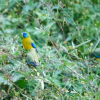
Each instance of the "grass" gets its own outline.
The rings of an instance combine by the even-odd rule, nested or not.
[[[100,2],[95,0],[76,0],[72,1],[68,0],[59,1],[55,0],[33,0],[35,1],[29,0],[17,0],[19,1],[14,0],[8,1],[4,0],[3,3],[4,5],[0,6],[0,25],[1,23],[0,30],[0,99],[3,100],[44,100],[99,100],[100,96],[100,66],[99,67],[100,62],[95,59],[96,58],[89,56],[96,48],[100,47],[100,22],[99,24],[100,16],[99,12],[100,6]],[[36,69],[33,67],[29,67],[26,62],[26,54],[24,49],[22,45],[22,32],[28,32],[31,36],[35,43],[38,49],[40,58],[40,65]]]

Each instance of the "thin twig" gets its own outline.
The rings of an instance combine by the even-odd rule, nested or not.
[[[86,41],[78,45],[74,48],[73,49],[79,48],[79,47],[84,45],[90,42],[92,40],[87,40],[89,41]]]

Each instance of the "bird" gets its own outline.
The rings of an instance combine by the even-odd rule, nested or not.
[[[98,61],[99,59],[100,61],[100,48],[96,48],[94,51],[94,55]]]
[[[37,54],[35,49],[33,47],[27,54],[27,62],[28,64],[33,66],[36,67],[40,64],[39,63],[40,59],[38,54]]]
[[[24,46],[25,50],[29,51],[27,53],[27,60],[26,60],[28,64],[34,66],[35,67],[39,65],[40,57],[39,59],[38,51],[35,45],[33,40],[31,38],[30,34],[29,34],[25,32],[23,32],[23,42],[22,40],[23,48]]]
[[[23,42],[23,47],[27,50],[29,50],[33,48],[35,48],[37,52],[37,49],[34,43],[34,42],[31,38],[31,37],[28,33],[24,32],[23,33],[23,39],[22,44]]]

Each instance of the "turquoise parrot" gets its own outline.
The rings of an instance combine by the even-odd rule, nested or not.
[[[27,62],[30,66],[31,65],[35,67],[39,65],[40,58],[39,57],[38,52],[33,40],[31,38],[29,34],[24,32],[23,33],[23,43],[22,41],[23,45],[23,48],[24,46],[25,50],[28,50],[27,57]]]

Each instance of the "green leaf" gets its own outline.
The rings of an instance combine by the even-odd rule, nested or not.
[[[18,72],[14,72],[16,73],[13,73],[12,77],[13,83],[14,81],[16,85],[21,88],[26,88],[26,86],[28,83],[28,81],[26,80],[24,75]]]
[[[74,22],[73,18],[69,17],[66,17],[66,22],[74,26],[75,26],[75,22]]]

